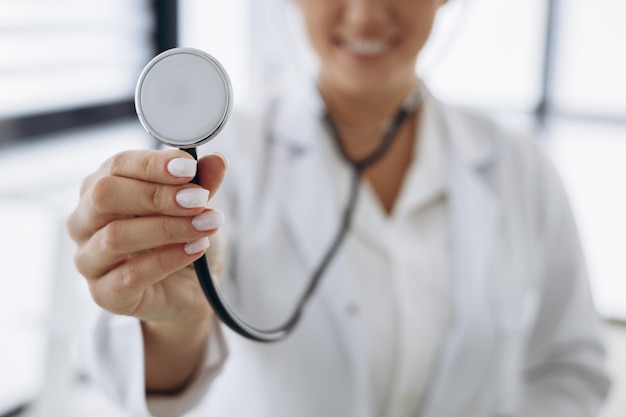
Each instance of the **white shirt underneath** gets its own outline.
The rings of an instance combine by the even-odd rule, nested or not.
[[[447,213],[444,148],[428,116],[428,110],[424,109],[421,120],[420,143],[416,146],[413,162],[406,176],[392,213],[386,215],[375,193],[367,183],[362,182],[358,204],[351,228],[342,249],[352,269],[352,283],[359,302],[354,311],[360,321],[360,337],[363,344],[369,398],[377,416],[396,417],[415,417],[430,382],[451,319],[450,243]],[[337,200],[344,204],[348,194],[349,174],[344,162],[340,159],[332,143],[327,143],[324,150],[330,174],[337,179],[335,189]]]

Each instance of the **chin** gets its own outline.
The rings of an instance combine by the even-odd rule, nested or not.
[[[404,88],[407,85],[413,83],[416,77],[415,72],[407,70],[399,71],[398,68],[390,68],[390,65],[354,65],[354,63],[339,62],[332,66],[320,67],[319,78],[328,88],[353,95],[375,95]]]

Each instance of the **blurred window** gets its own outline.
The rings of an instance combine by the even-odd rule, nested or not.
[[[626,172],[626,50],[623,45],[626,38],[626,26],[623,22],[626,12],[626,2],[622,0],[550,0],[555,4],[553,62],[546,93],[548,100],[547,127],[548,145],[566,184],[578,218],[588,263],[596,305],[605,317],[626,321],[626,309],[623,301],[626,290],[624,252],[626,245],[626,222],[623,217],[626,210],[626,189],[623,185]]]
[[[547,0],[456,0],[448,3],[441,9],[431,37],[421,58],[419,72],[440,98],[465,106],[511,110],[519,112],[533,112],[542,95],[543,55],[546,39]]]
[[[153,52],[151,2],[147,0],[105,0],[95,1],[73,0],[0,0],[0,93],[0,119],[52,112],[72,108],[126,100],[132,97],[138,74]]]
[[[626,0],[568,0],[562,2],[561,9],[557,23],[557,35],[558,47],[555,51],[556,57],[554,83],[554,105],[559,112],[604,118],[608,117],[626,119],[626,49],[624,45],[626,38],[626,26],[624,22],[626,15]]]
[[[68,237],[64,225],[70,207],[76,204],[78,182],[96,167],[112,148],[121,151],[122,145],[136,148],[144,137],[140,128],[76,129],[72,136],[67,129],[134,115],[132,100],[138,74],[159,45],[159,5],[171,0],[0,0],[0,147],[0,251],[3,255],[0,273],[0,328],[3,332],[0,344],[0,415],[18,415],[19,408],[35,400],[39,402],[43,415],[68,415],[70,408],[78,415],[93,415],[94,407],[84,414],[66,405],[68,387],[76,382],[75,365],[69,357],[71,339],[85,317],[77,307],[79,295],[87,299],[88,293],[73,267],[70,251],[65,251]],[[22,139],[31,138],[45,140],[26,144]],[[103,408],[96,405],[103,415],[114,416]],[[40,135],[57,131],[58,135]]]

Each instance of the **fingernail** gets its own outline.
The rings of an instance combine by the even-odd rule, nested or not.
[[[209,239],[205,237],[201,239],[187,243],[184,247],[184,251],[189,255],[195,254],[200,252],[206,250],[210,245]]]
[[[224,224],[225,220],[224,213],[216,210],[208,211],[196,216],[192,219],[192,225],[196,230],[201,231],[206,231],[216,229],[220,227]]]
[[[204,208],[208,203],[209,195],[209,191],[205,189],[199,188],[186,188],[176,193],[176,200],[179,205],[185,208]]]
[[[189,158],[177,158],[169,161],[167,165],[167,169],[170,174],[176,177],[194,177],[196,173],[197,166],[197,162],[193,159]]]

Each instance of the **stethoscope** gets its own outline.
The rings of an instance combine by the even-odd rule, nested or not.
[[[197,159],[196,147],[215,138],[225,125],[232,110],[232,89],[230,79],[221,64],[213,57],[205,52],[190,48],[174,48],[160,54],[150,61],[140,75],[135,94],[136,110],[141,123],[151,136],[166,145],[184,150]],[[405,120],[416,110],[422,98],[416,88],[405,101],[387,127],[379,147],[364,158],[354,160],[348,154],[342,143],[336,124],[327,111],[324,117],[324,121],[339,152],[352,169],[351,184],[348,201],[342,215],[341,223],[332,242],[314,271],[292,315],[280,326],[269,329],[260,329],[241,319],[229,305],[215,284],[205,255],[193,263],[202,289],[218,318],[233,331],[246,338],[260,342],[273,342],[282,340],[294,329],[302,315],[305,306],[314,293],[324,273],[336,255],[348,232],[358,199],[360,178],[363,172],[383,157],[391,146]],[[198,185],[198,172],[191,182]]]

